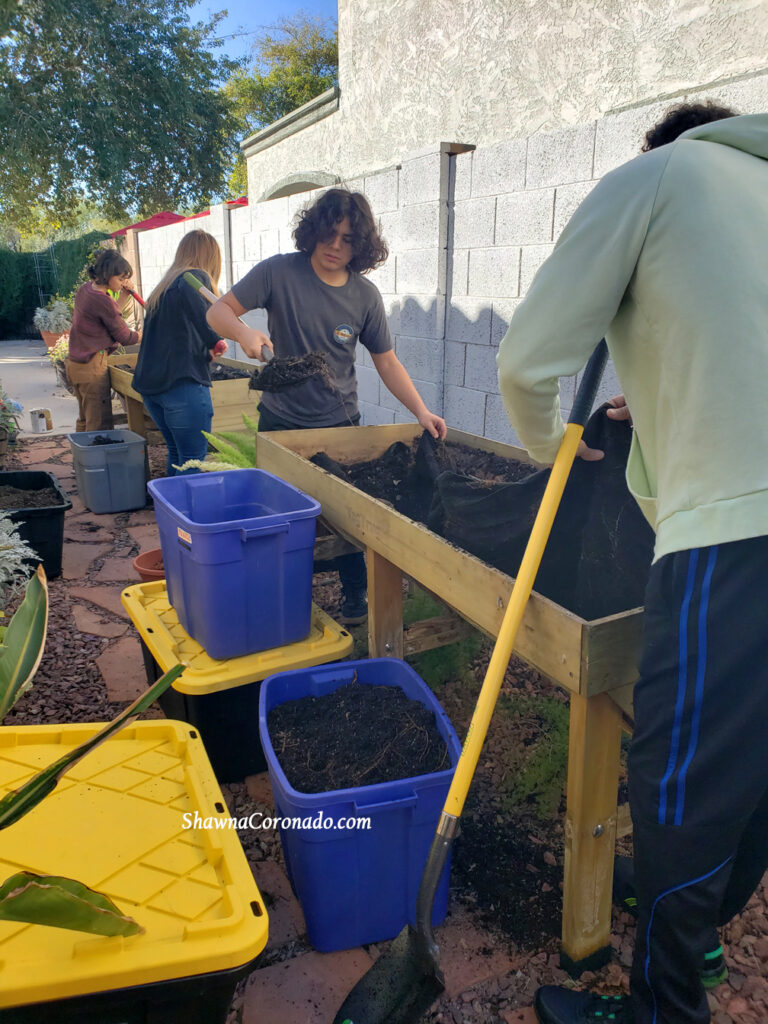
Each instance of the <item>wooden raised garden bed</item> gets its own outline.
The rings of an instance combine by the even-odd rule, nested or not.
[[[259,392],[249,391],[249,377],[243,377],[238,379],[214,381],[212,386],[213,414],[212,431],[239,431],[244,429],[242,414],[246,413],[254,419],[258,418],[257,408]],[[135,366],[138,358],[137,352],[109,356],[111,388],[125,399],[129,429],[146,438],[148,429],[153,429],[154,425],[144,409],[142,398],[132,387],[133,375],[132,371],[121,368],[127,365]],[[220,356],[215,362],[250,374],[253,368],[250,364]]]
[[[565,867],[562,947],[566,962],[579,970],[608,959],[612,871],[617,831],[617,798],[621,733],[625,718],[631,717],[631,690],[636,678],[643,609],[635,609],[589,622],[534,591],[516,641],[516,654],[570,693],[570,728],[565,845]],[[436,596],[469,623],[495,638],[514,582],[512,578],[309,461],[320,450],[343,465],[379,457],[396,441],[411,443],[422,431],[416,424],[276,432],[258,436],[258,464],[322,502],[322,514],[333,530],[366,549],[369,577],[369,656],[403,657],[402,578],[404,573]],[[447,440],[529,463],[523,450],[451,429]],[[449,642],[455,635],[442,619],[439,625],[441,642]],[[421,631],[425,646],[434,646],[427,623]],[[413,630],[409,628],[406,654],[415,651]]]

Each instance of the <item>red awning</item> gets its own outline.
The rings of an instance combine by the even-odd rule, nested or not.
[[[127,226],[112,233],[112,237],[125,235],[128,230],[149,230],[179,222],[185,219],[183,216],[169,211],[165,211],[156,214],[151,217]]]
[[[187,217],[168,211],[158,213],[149,218],[132,224],[113,232],[112,237],[125,235],[128,230],[144,231],[169,225],[180,221],[200,218],[210,215],[210,210],[206,210]],[[244,196],[227,202],[226,206],[248,206],[248,198]]]

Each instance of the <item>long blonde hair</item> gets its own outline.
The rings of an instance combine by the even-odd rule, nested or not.
[[[186,271],[194,269],[203,270],[211,278],[211,290],[219,296],[218,282],[221,272],[222,261],[220,248],[215,238],[210,234],[202,230],[193,230],[184,236],[178,246],[172,264],[152,292],[146,302],[147,314],[151,315],[156,309],[164,293],[175,280]]]

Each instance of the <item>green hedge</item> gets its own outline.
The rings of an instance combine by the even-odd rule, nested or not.
[[[22,336],[33,332],[32,321],[35,309],[40,305],[34,263],[34,254],[26,252],[19,253],[0,248],[0,337]],[[110,236],[102,232],[94,231],[76,239],[59,242],[54,245],[54,254],[57,270],[57,294],[67,296],[73,289],[90,251],[97,242]]]

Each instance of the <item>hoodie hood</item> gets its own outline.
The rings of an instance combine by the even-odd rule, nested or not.
[[[716,121],[691,129],[680,135],[678,140],[695,140],[712,142],[734,148],[763,159],[768,159],[768,113],[741,115]]]

